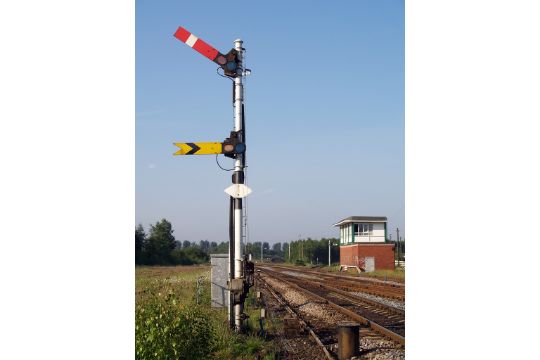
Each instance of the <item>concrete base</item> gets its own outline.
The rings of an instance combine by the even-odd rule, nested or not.
[[[350,265],[341,265],[339,270],[340,272],[345,271],[347,271],[352,268],[353,269],[357,270],[358,273],[360,273],[362,272],[358,266]]]

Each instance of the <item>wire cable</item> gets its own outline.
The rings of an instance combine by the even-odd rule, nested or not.
[[[217,74],[222,77],[226,78],[234,82],[234,79],[228,76],[224,75],[223,75],[218,71],[223,68],[219,67],[216,70]]]
[[[234,169],[235,168],[230,169],[226,169],[222,167],[219,163],[218,158],[218,154],[216,154],[216,162],[219,168],[223,170],[224,171],[233,171]]]

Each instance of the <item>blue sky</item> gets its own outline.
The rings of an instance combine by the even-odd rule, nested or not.
[[[140,1],[136,3],[136,222],[146,226],[164,217],[173,223],[176,239],[222,241],[228,240],[228,199],[223,190],[231,184],[230,173],[219,169],[213,156],[171,156],[175,149],[172,142],[222,141],[233,128],[233,112],[230,81],[216,75],[216,65],[173,37],[178,26],[182,26],[224,53],[231,49],[236,38],[242,38],[246,50],[246,65],[253,73],[245,82],[245,103],[247,142],[247,184],[254,192],[248,197],[247,208],[250,241],[282,242],[302,238],[338,237],[338,230],[331,224],[351,215],[387,216],[395,239],[395,227],[404,235],[404,2],[395,0],[262,2],[237,1],[233,3],[213,1]],[[221,165],[230,168],[233,160],[219,156]]]

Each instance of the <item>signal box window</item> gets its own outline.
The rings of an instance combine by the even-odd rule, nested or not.
[[[354,224],[354,228],[355,236],[369,236],[373,234],[373,224]]]

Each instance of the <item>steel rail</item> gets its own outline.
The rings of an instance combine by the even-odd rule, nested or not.
[[[323,288],[329,291],[334,292],[341,295],[346,298],[350,301],[365,303],[392,313],[398,315],[404,316],[406,314],[403,310],[392,307],[373,300],[364,298],[362,297],[334,287],[326,285],[322,283],[315,281],[307,279],[302,279],[302,280],[310,283],[321,288]]]
[[[368,326],[375,331],[389,338],[404,347],[405,345],[405,337],[402,336],[388,329],[383,326],[360,315],[337,304],[296,284],[281,278],[278,280],[284,283],[321,301],[327,304],[341,313],[355,320],[364,325]],[[261,272],[264,272],[268,275],[275,278],[275,275],[269,274],[269,271],[266,269],[261,269]]]
[[[325,355],[328,360],[333,360],[334,358],[330,353],[326,347],[308,324],[288,305],[287,302],[274,292],[271,287],[263,278],[259,276],[258,279],[263,282],[267,289],[274,297],[293,317],[299,321],[302,327],[308,331],[310,335],[321,348]]]
[[[393,315],[401,316],[405,317],[405,313],[403,310],[392,307],[388,305],[383,304],[376,301],[364,298],[347,292],[343,290],[332,287],[312,280],[306,279],[297,279],[290,275],[277,272],[273,271],[274,270],[265,269],[266,271],[274,274],[274,276],[283,276],[289,279],[294,279],[293,282],[300,281],[312,284],[313,286],[322,288],[340,295],[346,300],[352,303],[360,306],[364,306],[367,304],[376,308],[381,309]]]
[[[381,288],[386,285],[358,283],[355,278],[347,278],[338,275],[326,274],[319,272],[304,270],[292,269],[288,269],[284,267],[276,266],[271,266],[266,269],[276,268],[294,272],[301,274],[311,274],[316,275],[330,282],[332,277],[336,277],[340,282],[346,283],[341,286],[355,291],[364,292],[369,294],[396,300],[403,301],[405,300],[405,294],[401,292],[401,288],[389,287],[391,288]],[[351,287],[359,287],[359,289],[354,289]],[[271,271],[276,271],[276,269],[272,269]],[[390,284],[385,286],[391,286]],[[375,286],[372,289],[371,286]]]
[[[405,287],[405,284],[396,281],[388,280],[383,280],[375,278],[370,278],[362,276],[354,276],[342,274],[338,275],[339,274],[325,273],[320,271],[316,271],[307,269],[299,269],[291,267],[271,264],[273,265],[267,265],[267,266],[280,268],[294,271],[303,272],[322,275],[339,278],[346,278],[352,280],[366,281],[369,282],[383,284],[389,286],[401,287]]]

